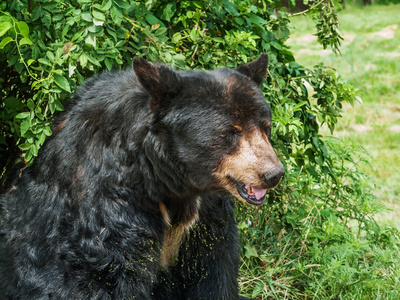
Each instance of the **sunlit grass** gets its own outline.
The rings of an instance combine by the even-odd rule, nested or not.
[[[289,43],[298,63],[310,68],[320,62],[335,68],[342,77],[350,82],[360,90],[360,95],[364,103],[345,107],[342,118],[335,134],[349,139],[362,145],[372,156],[372,168],[365,168],[366,172],[375,178],[376,186],[376,194],[380,200],[389,210],[383,212],[377,217],[379,221],[400,228],[400,97],[400,5],[372,6],[360,8],[348,8],[339,14],[341,25],[340,29],[344,38],[341,49],[342,55],[335,55],[329,49],[325,50],[317,43],[316,38],[309,32],[315,32],[313,21],[305,17],[295,17],[292,21],[293,29]]]

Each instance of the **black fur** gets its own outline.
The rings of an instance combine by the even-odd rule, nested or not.
[[[238,299],[238,293],[237,280],[239,264],[239,247],[237,227],[235,221],[233,201],[230,196],[224,197],[213,195],[202,196],[202,202],[199,214],[199,221],[194,224],[182,244],[179,253],[178,259],[174,266],[166,270],[160,270],[159,280],[154,289],[155,299],[172,299],[176,300],[195,299],[203,300],[214,299]]]
[[[162,65],[157,66],[140,59],[134,59],[134,70],[102,74],[89,80],[79,89],[66,112],[54,124],[52,137],[47,140],[33,164],[22,172],[9,189],[0,199],[0,298],[17,300],[48,299],[181,299],[239,300],[236,281],[239,261],[237,229],[233,213],[232,201],[216,194],[228,194],[212,176],[225,155],[234,153],[238,146],[237,135],[233,133],[231,124],[239,120],[257,126],[270,117],[270,110],[257,87],[266,72],[267,56],[262,56],[259,60],[238,70],[222,69],[210,72],[196,71],[176,72]],[[189,223],[199,214],[199,218],[183,241],[176,264],[165,268],[160,268],[160,256],[166,231],[170,228],[160,207],[161,203],[165,204],[172,225]],[[235,96],[227,92],[227,79],[235,78]],[[240,92],[242,88],[252,90],[252,96]],[[199,195],[203,195],[199,212],[197,208]]]

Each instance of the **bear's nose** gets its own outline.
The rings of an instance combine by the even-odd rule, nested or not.
[[[284,176],[285,175],[285,171],[282,165],[278,166],[277,166],[270,170],[266,173],[262,175],[261,176],[262,180],[265,182],[268,188],[272,188],[276,186]]]

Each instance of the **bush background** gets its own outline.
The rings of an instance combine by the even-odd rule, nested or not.
[[[400,244],[399,233],[395,228],[378,225],[373,218],[379,207],[373,193],[374,187],[371,180],[359,166],[369,164],[369,156],[362,147],[347,140],[331,136],[340,120],[344,103],[352,104],[361,100],[356,89],[340,77],[336,70],[321,64],[303,66],[297,63],[287,43],[291,29],[291,18],[300,15],[308,15],[313,22],[319,44],[338,54],[342,40],[336,10],[341,5],[328,1],[308,2],[310,8],[303,13],[289,14],[279,1],[243,1],[227,0],[205,1],[156,1],[90,0],[48,1],[5,0],[0,5],[0,108],[0,169],[2,173],[2,188],[6,186],[7,175],[22,152],[25,163],[29,164],[38,153],[47,136],[51,136],[51,123],[55,114],[63,109],[70,96],[85,79],[98,72],[129,67],[133,56],[140,56],[153,61],[162,61],[179,69],[194,68],[211,69],[223,66],[235,67],[254,59],[261,53],[268,53],[270,57],[269,75],[262,89],[273,110],[274,145],[288,173],[282,184],[269,195],[268,204],[258,208],[249,207],[238,203],[238,220],[243,248],[240,287],[243,294],[263,299],[365,299],[378,296],[384,299],[397,299],[400,288],[398,248]],[[295,1],[289,1],[289,5],[292,9]]]

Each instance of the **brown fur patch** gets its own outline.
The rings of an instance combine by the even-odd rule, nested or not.
[[[161,266],[165,269],[174,264],[175,261],[178,254],[179,248],[186,233],[186,229],[183,223],[171,227],[165,234],[164,241],[161,253]]]
[[[60,131],[65,127],[67,121],[65,118],[63,121],[59,123],[54,127],[52,131],[54,132],[52,133],[56,133]]]
[[[198,211],[200,204],[200,197],[195,201],[197,201],[197,208],[195,213],[189,218],[185,222],[181,222],[177,224],[171,225],[170,220],[169,214],[166,207],[164,203],[160,202],[160,210],[162,215],[165,222],[169,227],[166,232],[164,238],[164,242],[161,251],[161,259],[160,261],[162,268],[167,269],[174,264],[177,258],[179,251],[180,246],[184,238],[189,231],[191,227],[195,224],[198,219]],[[185,206],[185,211],[189,211],[189,208]]]
[[[271,187],[266,186],[266,183],[262,180],[261,176],[266,173],[271,169],[281,164],[272,147],[266,135],[258,128],[254,128],[247,133],[242,135],[237,151],[232,154],[225,156],[220,165],[213,174],[223,188],[239,199],[242,199],[237,190],[236,183],[241,182],[253,187],[267,189]]]
[[[250,98],[251,98],[255,97],[256,93],[256,92],[253,86],[238,76],[238,75],[235,74],[231,76],[226,78],[225,77],[225,81],[228,85],[228,91],[227,89],[228,94],[232,96],[233,95],[237,94],[237,93],[246,95]]]
[[[171,222],[169,214],[165,205],[163,202],[160,202],[159,207],[165,223],[169,226],[171,226]]]
[[[85,174],[85,170],[83,166],[82,165],[78,165],[77,170],[74,176],[73,177],[73,182],[77,182],[78,180],[83,178]]]

